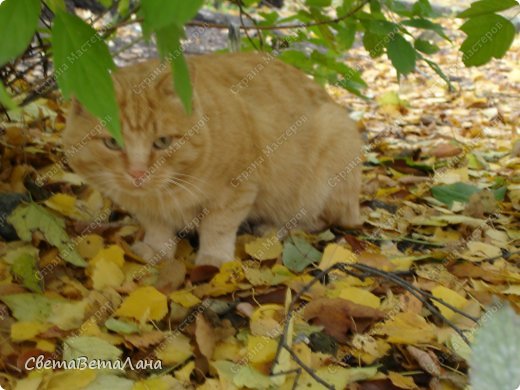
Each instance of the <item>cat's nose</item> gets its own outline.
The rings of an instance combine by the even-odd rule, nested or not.
[[[127,171],[131,177],[137,180],[139,180],[143,179],[146,175],[147,172],[145,170],[135,169],[131,169]]]

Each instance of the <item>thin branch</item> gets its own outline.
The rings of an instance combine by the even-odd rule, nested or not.
[[[354,15],[370,2],[370,0],[363,0],[360,4],[344,15],[336,18],[313,22],[305,23],[286,24],[276,25],[260,25],[248,26],[243,24],[238,27],[242,30],[273,30],[296,29],[305,28],[330,24],[336,24]],[[227,24],[202,22],[193,20],[185,24],[185,26],[198,27],[221,29],[228,29],[229,27]],[[142,22],[142,17],[134,20],[128,21],[118,26],[120,27]]]

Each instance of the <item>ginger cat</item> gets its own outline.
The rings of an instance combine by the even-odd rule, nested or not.
[[[169,65],[153,60],[118,69],[113,76],[121,117],[124,148],[120,148],[99,121],[74,101],[70,110],[63,139],[69,164],[91,184],[134,215],[145,229],[144,243],[136,247],[149,258],[154,251],[173,257],[176,247],[171,244],[173,236],[205,211],[197,229],[201,240],[195,264],[219,265],[234,259],[236,233],[241,223],[250,220],[279,228],[292,221],[290,227],[314,230],[330,225],[355,226],[361,223],[359,200],[361,185],[361,137],[345,109],[334,103],[325,90],[300,71],[267,54],[238,53],[234,54],[195,56],[188,59],[193,88],[193,111],[188,116],[173,89]]]

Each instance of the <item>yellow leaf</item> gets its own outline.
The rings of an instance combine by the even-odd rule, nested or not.
[[[85,258],[89,259],[93,258],[96,254],[98,254],[103,247],[104,242],[103,237],[96,234],[90,234],[88,235],[82,236],[77,240],[76,245],[76,249],[81,256]]]
[[[224,389],[221,385],[219,379],[215,379],[207,378],[204,383],[196,388],[198,390],[232,390],[229,388]]]
[[[239,284],[244,278],[244,273],[242,263],[239,261],[231,261],[233,262],[228,262],[222,265],[220,271],[212,279],[210,283],[199,285],[193,290],[196,295],[201,297],[209,295],[212,296],[217,296],[226,294],[234,291],[239,288]]]
[[[440,285],[435,287],[431,291],[432,295],[437,298],[441,299],[447,303],[461,310],[467,304],[467,300],[462,296],[455,291]],[[442,315],[448,319],[452,319],[456,313],[452,310],[447,307],[436,301],[433,301],[433,303],[440,311]]]
[[[177,380],[171,376],[166,375],[159,377],[154,377],[144,380],[135,383],[131,390],[164,390],[181,389],[185,387]]]
[[[55,352],[56,348],[56,346],[55,342],[50,341],[46,339],[37,339],[36,348],[43,351],[52,353]]]
[[[502,291],[503,294],[507,294],[520,296],[520,285],[512,285],[507,288],[507,289]]]
[[[408,377],[398,373],[390,371],[388,374],[388,377],[394,386],[395,386],[402,389],[416,389],[418,388],[414,381],[412,377]]]
[[[426,320],[420,315],[410,312],[402,312],[404,313],[399,313],[374,329],[374,334],[383,335],[387,335],[388,337],[387,341],[396,344],[408,344],[427,343],[435,339],[436,335],[436,327],[426,322]]]
[[[255,258],[259,260],[265,260],[278,258],[281,254],[283,250],[283,247],[276,236],[270,235],[272,236],[267,236],[258,238],[244,245],[246,253]]]
[[[320,269],[324,270],[335,264],[340,263],[357,263],[357,257],[352,251],[337,244],[328,244],[325,249],[321,260],[319,266]]]
[[[59,193],[52,196],[44,202],[46,206],[64,215],[70,217],[74,217],[77,215],[76,206],[76,198],[70,195],[66,194]]]
[[[89,265],[93,265],[97,263],[96,262],[104,260],[111,261],[119,267],[123,267],[124,263],[124,253],[123,249],[116,245],[112,245],[106,249],[102,249],[89,261]]]
[[[85,370],[68,370],[57,372],[51,377],[46,388],[48,390],[61,390],[80,389],[86,386],[96,379],[96,371],[91,369],[87,369]]]
[[[47,330],[52,325],[38,322],[36,321],[21,321],[15,323],[11,325],[11,339],[16,342],[28,340],[32,339],[39,334]]]
[[[346,389],[348,384],[366,380],[373,378],[377,373],[377,367],[346,368],[339,366],[332,365],[325,367],[320,367],[315,371],[316,375],[334,387],[334,389]],[[301,380],[299,388],[310,390],[322,390],[325,388],[308,375],[305,375],[303,380]]]
[[[119,287],[125,281],[125,276],[122,268],[125,264],[124,257],[124,250],[115,244],[105,249],[101,249],[89,262],[88,271],[93,282],[93,286],[95,290],[101,290],[107,287]]]
[[[248,351],[247,355],[251,363],[265,363],[269,362],[273,360],[276,354],[278,343],[275,339],[263,336],[259,336],[249,335],[248,338],[248,346],[247,344]]]
[[[116,288],[122,285],[125,279],[125,275],[121,268],[114,262],[106,258],[101,258],[93,264],[90,270],[91,278],[93,282],[93,288],[96,290],[102,290],[107,287],[111,287]]]
[[[477,241],[469,241],[467,245],[468,250],[464,252],[461,256],[463,258],[470,261],[480,261],[484,259],[497,257],[501,255],[501,250],[497,247],[483,242]]]
[[[282,328],[281,322],[282,322],[284,314],[284,310],[281,305],[273,304],[266,304],[256,309],[253,313],[250,320],[251,334],[258,336],[262,336],[275,337],[281,334]]]
[[[188,362],[185,366],[178,370],[174,373],[176,379],[188,385],[190,384],[190,377],[192,373],[195,368],[195,362],[193,361]]]
[[[464,168],[449,169],[440,171],[440,173],[435,173],[433,180],[435,184],[453,184],[457,182],[468,182],[469,178],[468,167],[462,167]]]
[[[166,296],[153,287],[149,286],[145,286],[137,289],[128,296],[117,310],[115,314],[119,316],[135,318],[139,321],[156,320],[162,319],[168,311],[167,300]]]
[[[213,358],[215,361],[220,360],[228,360],[232,361],[237,359],[240,355],[240,351],[242,347],[240,343],[234,338],[230,338],[218,343],[215,347],[213,354]]]
[[[168,335],[166,339],[156,348],[155,353],[158,359],[162,361],[164,365],[175,365],[183,362],[193,355],[193,348],[190,343],[190,339],[181,333],[179,332],[175,332]]]
[[[55,325],[64,330],[70,330],[78,328],[83,322],[88,304],[87,300],[80,301],[66,301],[53,303],[51,309],[51,313],[47,319],[47,321]]]
[[[377,309],[380,307],[380,300],[377,296],[366,290],[360,288],[354,287],[347,287],[340,292],[339,297],[361,305]]]
[[[185,290],[180,290],[172,292],[169,296],[169,297],[172,301],[181,305],[184,307],[189,308],[201,303],[201,300],[189,291]]]

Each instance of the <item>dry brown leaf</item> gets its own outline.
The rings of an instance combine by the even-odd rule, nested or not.
[[[410,355],[416,360],[420,367],[428,373],[435,377],[439,377],[443,371],[438,360],[437,356],[430,350],[424,351],[420,349],[413,346],[407,346],[407,350]]]
[[[377,320],[384,318],[384,314],[382,311],[365,306],[359,305],[349,301],[339,298],[319,298],[308,303],[304,310],[303,318],[314,324],[323,326],[326,333],[335,338],[338,342],[345,343],[347,340],[347,332],[350,331],[360,333]]]
[[[217,337],[214,329],[212,326],[202,313],[198,314],[196,319],[195,338],[200,351],[208,360],[211,360],[217,341]]]
[[[159,331],[152,331],[141,334],[137,334],[125,335],[124,339],[133,346],[139,349],[144,349],[157,344],[164,340],[166,336],[163,332]]]

